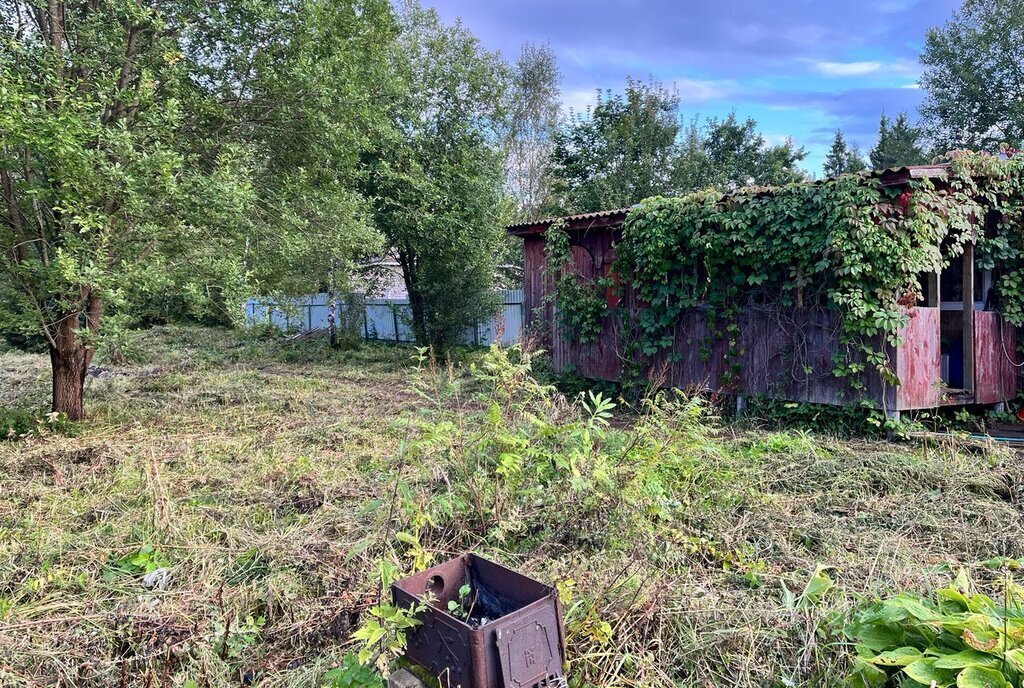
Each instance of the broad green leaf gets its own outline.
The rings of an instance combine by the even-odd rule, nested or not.
[[[904,667],[903,672],[908,676],[919,683],[937,688],[945,688],[954,684],[956,680],[956,672],[946,669],[937,668],[933,659],[925,658],[916,661]]]
[[[957,688],[1009,688],[1010,686],[1003,674],[996,670],[980,667],[969,667],[961,671],[957,678]]]
[[[972,649],[968,649],[957,653],[946,655],[936,658],[935,665],[938,668],[949,669],[960,669],[971,666],[978,666],[990,668],[998,667],[1000,663],[999,659],[991,655]]]
[[[883,670],[859,658],[854,658],[853,663],[853,668],[849,675],[845,678],[844,685],[848,688],[877,688],[884,685],[888,679],[888,674]]]
[[[873,664],[883,666],[898,666],[905,667],[922,658],[921,651],[913,647],[906,646],[892,650],[883,652],[868,660]]]
[[[878,624],[857,626],[852,635],[861,644],[877,652],[896,646],[900,646],[904,642],[905,634],[902,629],[894,625]]]

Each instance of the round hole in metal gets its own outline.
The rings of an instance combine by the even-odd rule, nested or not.
[[[427,581],[426,590],[434,595],[434,596],[439,597],[442,593],[445,587],[445,580],[439,575],[435,574]]]

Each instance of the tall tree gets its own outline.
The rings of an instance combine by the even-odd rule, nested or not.
[[[825,161],[823,170],[826,177],[835,177],[843,174],[857,172],[864,170],[866,165],[856,145],[848,145],[841,131],[837,130],[828,155]]]
[[[703,146],[707,159],[707,185],[726,190],[731,190],[750,185],[780,185],[802,180],[805,176],[796,165],[808,155],[803,148],[797,148],[791,140],[775,145],[769,145],[763,136],[758,133],[756,120],[749,118],[741,123],[733,112],[722,121],[709,120],[703,139]]]
[[[900,112],[893,122],[883,113],[880,118],[878,141],[870,152],[869,157],[873,169],[880,170],[903,166],[923,164],[927,162],[928,158],[921,145],[922,132],[909,123],[906,113]]]
[[[203,3],[166,1],[144,6],[132,0],[14,0],[0,8],[0,90],[6,97],[0,120],[0,321],[8,328],[41,333],[49,348],[53,375],[53,409],[75,419],[83,417],[83,382],[99,341],[126,323],[143,302],[174,296],[188,312],[232,312],[256,273],[279,281],[286,272],[287,256],[312,255],[310,235],[331,239],[316,246],[323,255],[335,255],[337,228],[355,224],[360,203],[351,191],[360,142],[371,138],[361,108],[370,107],[357,86],[344,84],[382,54],[391,10],[386,0],[318,0]],[[275,251],[262,250],[273,226]],[[331,103],[340,93],[347,101],[346,110]]]
[[[516,219],[522,221],[537,219],[541,213],[541,208],[551,200],[551,179],[547,163],[554,146],[553,136],[559,124],[560,108],[560,75],[554,53],[548,45],[535,45],[526,43],[514,67],[513,84],[509,94],[509,110],[510,118],[507,146],[506,174],[510,191],[516,204]]]
[[[1021,35],[1024,28],[1024,3],[1019,0],[966,0],[945,26],[931,29],[926,36],[925,48],[920,60],[925,67],[919,83],[927,95],[920,112],[928,126],[928,132],[939,151],[966,148],[996,152],[1002,142],[1014,147],[1024,147],[1024,101],[1021,97],[1024,81],[1024,42]]]
[[[367,193],[373,200],[375,221],[401,266],[410,301],[413,331],[419,344],[444,348],[458,341],[468,327],[492,313],[496,303],[492,293],[497,259],[504,236],[501,223],[507,217],[502,140],[507,129],[504,96],[511,78],[510,70],[497,54],[484,50],[477,39],[460,24],[444,25],[434,10],[425,10],[411,0],[404,3],[399,16],[400,34],[392,56],[392,77],[405,87],[391,105],[394,135],[380,142],[378,151],[366,159]]]
[[[750,185],[779,185],[802,179],[804,175],[796,165],[806,157],[806,152],[789,141],[775,145],[769,145],[762,135],[758,133],[756,121],[749,118],[741,123],[733,113],[722,120],[708,119],[702,127],[695,121],[690,124],[683,137],[675,164],[673,187],[676,194],[703,188],[716,188],[727,191]]]
[[[598,93],[597,104],[583,113],[574,113],[554,137],[555,146],[551,157],[556,201],[551,211],[565,214],[633,205],[646,197],[671,192],[674,162],[677,154],[676,140],[680,130],[678,115],[679,96],[659,84],[628,80],[624,94]]]
[[[0,119],[0,186],[3,196],[0,224],[0,316],[4,327],[43,334],[51,359],[53,410],[75,420],[83,417],[83,384],[102,330],[105,311],[116,310],[128,296],[177,280],[179,289],[200,301],[241,287],[243,277],[227,256],[237,219],[246,215],[250,197],[244,152],[225,146],[203,158],[182,138],[183,108],[197,99],[189,76],[194,65],[184,35],[214,20],[201,6],[188,2],[144,6],[131,0],[19,2],[5,4],[0,52],[0,88],[5,100]]]

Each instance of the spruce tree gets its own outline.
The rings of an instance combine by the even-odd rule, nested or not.
[[[922,135],[920,130],[909,123],[906,113],[900,112],[894,121],[890,121],[888,117],[883,113],[880,119],[878,141],[870,153],[870,161],[873,169],[879,170],[912,165],[924,164],[928,159],[920,143]]]

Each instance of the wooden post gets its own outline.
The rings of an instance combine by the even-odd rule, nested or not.
[[[962,294],[963,316],[963,383],[966,390],[974,391],[974,326],[974,247],[973,243],[967,243],[964,248],[963,261],[963,279]]]
[[[940,289],[940,272],[934,272],[928,274],[928,281],[927,288],[928,292],[927,297],[927,306],[932,308],[941,306]]]

